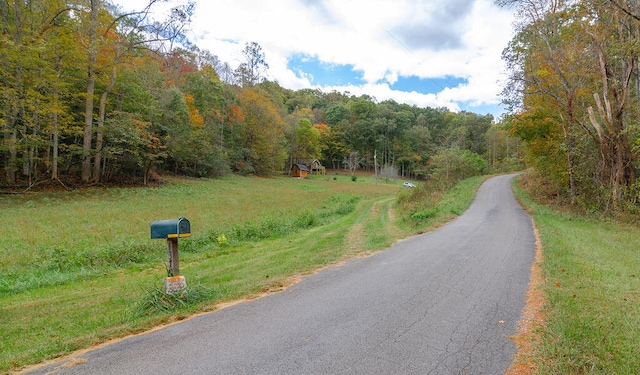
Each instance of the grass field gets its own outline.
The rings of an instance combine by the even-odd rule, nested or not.
[[[214,180],[172,180],[162,187],[143,189],[94,189],[61,193],[44,193],[0,197],[0,217],[5,225],[0,240],[0,374],[116,338],[182,319],[194,313],[218,309],[221,304],[282,290],[302,276],[340,260],[385,248],[397,239],[438,226],[466,209],[483,178],[469,179],[443,195],[417,191],[428,200],[398,211],[396,201],[410,206],[409,190],[400,187],[401,181],[388,184],[362,176],[355,182],[343,175],[306,179],[230,177]],[[544,254],[542,290],[547,299],[542,311],[547,321],[534,330],[534,349],[524,360],[535,365],[535,374],[640,374],[640,232],[637,227],[608,220],[595,220],[559,213],[533,202],[523,190],[515,189],[520,200],[534,218],[542,240]],[[191,221],[193,237],[180,241],[181,273],[187,278],[188,294],[169,297],[162,292],[166,268],[166,242],[148,239],[150,221],[185,216]]]
[[[4,228],[0,237],[0,260],[3,271],[0,275],[0,296],[34,287],[53,285],[81,276],[96,274],[104,271],[154,259],[163,244],[149,240],[149,225],[153,220],[186,217],[191,221],[195,243],[216,231],[221,231],[257,218],[272,217],[291,217],[307,209],[317,209],[329,196],[354,194],[365,199],[394,194],[398,186],[380,184],[375,189],[365,181],[353,183],[345,175],[336,180],[328,179],[310,180],[249,178],[229,177],[217,180],[172,181],[168,186],[144,189],[93,189],[81,191],[0,197],[0,221],[11,224]]]
[[[542,288],[547,302],[542,310],[547,322],[535,330],[534,349],[527,360],[535,365],[537,374],[640,374],[640,231],[637,227],[609,220],[594,220],[556,212],[549,208],[535,203],[523,190],[517,188],[517,195],[533,216],[542,241],[544,259],[542,265],[544,280]]]
[[[257,178],[232,176],[214,180],[173,180],[159,188],[96,189],[59,193],[44,193],[0,197],[0,219],[6,224],[0,237],[0,333],[0,372],[11,371],[115,338],[146,330],[154,326],[182,319],[194,313],[216,309],[220,304],[280,290],[295,281],[298,277],[345,258],[385,248],[397,240],[448,220],[470,202],[483,179],[471,179],[443,199],[457,204],[440,206],[440,214],[419,225],[398,215],[395,207],[396,195],[405,194],[400,181],[386,182],[361,175],[355,182],[345,175],[332,175],[302,180],[283,178]],[[164,295],[163,288],[166,271],[166,240],[149,240],[149,225],[153,220],[186,217],[191,221],[192,238],[180,240],[180,271],[187,278],[188,293],[178,296]]]

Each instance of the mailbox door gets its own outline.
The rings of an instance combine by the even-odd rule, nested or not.
[[[177,237],[186,237],[190,236],[190,222],[185,218],[180,218],[178,222],[178,228]]]

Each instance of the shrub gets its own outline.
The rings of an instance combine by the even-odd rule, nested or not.
[[[430,167],[429,176],[431,180],[436,181],[442,184],[441,188],[446,189],[455,186],[457,182],[471,177],[484,174],[487,170],[487,162],[478,155],[467,150],[462,150],[458,148],[442,149],[432,158],[432,163]]]
[[[436,207],[432,207],[412,214],[411,217],[414,220],[418,221],[422,221],[436,216],[438,212],[438,208]]]

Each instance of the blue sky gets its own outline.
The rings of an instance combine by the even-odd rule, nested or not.
[[[208,50],[235,69],[243,60],[242,51],[247,42],[257,42],[262,48],[269,66],[265,76],[288,89],[318,88],[326,92],[348,92],[354,95],[368,95],[380,101],[389,99],[421,107],[446,107],[455,112],[463,110],[484,114],[502,115],[500,92],[506,76],[500,54],[512,37],[513,10],[496,8],[492,0],[196,0],[196,11],[188,32],[189,37],[199,48]],[[115,0],[127,9],[138,8],[148,0]],[[174,4],[183,0],[169,0]],[[158,8],[158,14],[167,11]]]
[[[296,73],[300,78],[307,77],[312,85],[319,86],[329,86],[362,85],[367,82],[363,79],[364,71],[355,69],[354,65],[350,64],[331,64],[322,62],[316,57],[312,57],[301,55],[294,55],[288,59],[287,68]],[[443,77],[423,78],[414,75],[410,76],[401,76],[392,84],[383,79],[380,83],[388,83],[391,89],[406,92],[414,92],[425,94],[436,94],[448,87],[456,87],[460,85],[468,84],[468,80],[462,77],[445,76]]]
[[[356,70],[353,64],[337,64],[325,63],[321,61],[316,57],[311,57],[303,55],[294,55],[288,59],[287,68],[296,74],[300,78],[306,77],[312,85],[321,86],[333,86],[356,85],[366,84],[362,77],[364,72]]]
[[[444,89],[448,87],[456,87],[461,85],[468,84],[468,80],[466,78],[449,76],[428,78],[422,78],[415,76],[408,77],[398,77],[398,80],[394,84],[390,85],[392,89],[396,90],[409,92],[414,91],[425,94],[436,94]]]

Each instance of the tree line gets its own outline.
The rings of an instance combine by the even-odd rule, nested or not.
[[[640,3],[634,0],[498,0],[499,5],[517,7],[518,22],[516,34],[504,52],[511,76],[505,92],[514,114],[509,129],[526,144],[527,160],[544,177],[554,194],[577,206],[610,212],[637,211],[640,194],[640,181],[638,177],[640,142],[639,122],[640,112]]]
[[[342,168],[351,157],[357,157],[357,167],[372,171],[375,166],[389,174],[419,178],[458,178],[488,171],[512,169],[519,164],[520,143],[489,115],[450,111],[445,108],[420,108],[388,100],[379,102],[373,97],[310,89],[290,90],[264,78],[268,67],[260,45],[254,42],[245,44],[243,53],[245,60],[235,68],[188,41],[183,34],[194,8],[191,2],[172,8],[163,20],[149,21],[149,11],[161,1],[150,0],[147,7],[137,12],[123,13],[105,0],[1,0],[0,5],[1,30],[0,41],[0,162],[4,172],[0,177],[0,184],[6,186],[31,186],[48,181],[77,184],[146,182],[163,174],[210,177],[232,173],[266,175],[288,171],[292,164],[317,159],[330,168]]]

